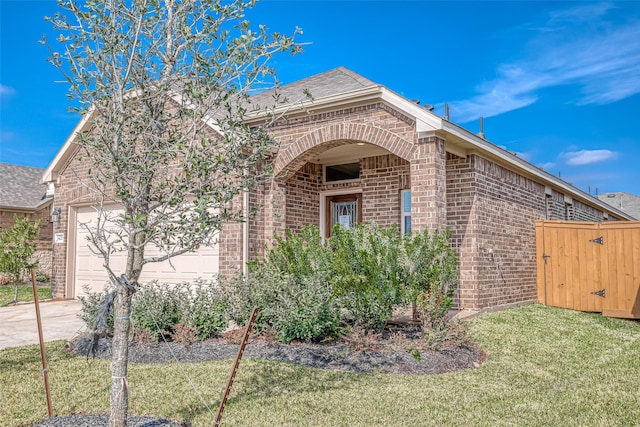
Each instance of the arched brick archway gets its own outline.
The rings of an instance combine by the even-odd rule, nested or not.
[[[357,123],[342,123],[318,128],[306,134],[281,150],[278,154],[275,162],[274,173],[276,177],[282,176],[287,171],[296,171],[310,158],[327,150],[339,146],[359,142],[363,142],[378,146],[407,161],[411,161],[412,155],[415,145],[410,142],[387,130],[373,126]]]

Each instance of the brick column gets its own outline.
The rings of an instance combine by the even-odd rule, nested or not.
[[[447,226],[446,189],[446,156],[444,144],[444,140],[436,136],[430,136],[419,138],[411,160],[410,170],[411,174],[412,227],[415,231],[427,228],[431,230],[442,230]]]
[[[271,246],[274,232],[283,236],[286,226],[286,183],[278,178],[274,178],[265,185],[264,203],[263,207],[264,211],[264,240],[267,245]]]

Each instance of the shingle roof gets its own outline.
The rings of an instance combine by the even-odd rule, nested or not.
[[[640,219],[640,196],[624,192],[613,192],[611,193],[602,193],[597,196],[600,200],[632,216],[637,219]]]
[[[279,94],[280,98],[292,104],[307,99],[303,92],[308,90],[314,99],[324,98],[374,86],[378,86],[378,84],[361,76],[343,67],[339,67],[329,71],[318,74],[283,86],[275,90],[272,90],[253,96],[252,101],[259,105],[268,105],[273,102],[273,95],[275,91]]]
[[[0,163],[0,207],[4,208],[25,209],[29,210],[38,208],[52,198],[46,196],[47,185],[39,183],[41,176],[43,175],[44,169],[8,164],[4,163]]]

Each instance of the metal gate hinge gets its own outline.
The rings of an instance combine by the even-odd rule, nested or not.
[[[591,294],[599,296],[603,298],[607,297],[606,296],[605,293],[605,289],[601,289],[601,290],[593,292],[591,292]]]
[[[600,236],[600,237],[593,239],[589,240],[589,242],[598,243],[596,244],[602,245],[604,244],[603,240],[603,236]]]

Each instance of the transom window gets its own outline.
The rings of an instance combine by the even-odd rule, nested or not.
[[[348,181],[357,180],[360,178],[360,166],[359,162],[352,162],[354,163],[349,163],[333,165],[324,165],[324,181],[327,182]]]

